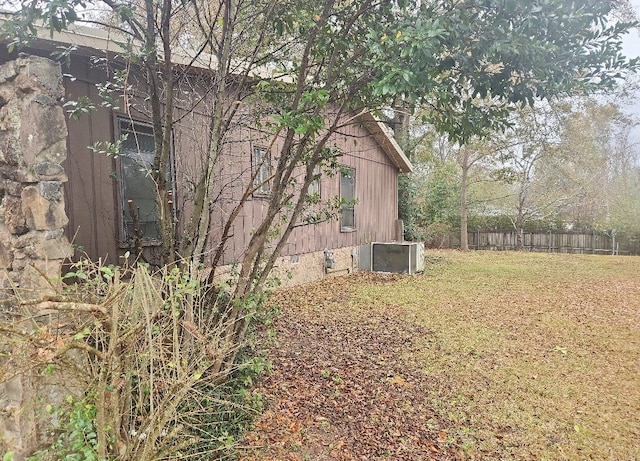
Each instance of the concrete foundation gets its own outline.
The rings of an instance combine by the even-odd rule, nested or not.
[[[345,247],[336,249],[327,249],[333,254],[334,267],[330,268],[326,267],[325,262],[325,252],[323,251],[291,256],[280,257],[272,274],[281,281],[282,286],[290,286],[336,276],[349,274],[358,269],[358,247]]]

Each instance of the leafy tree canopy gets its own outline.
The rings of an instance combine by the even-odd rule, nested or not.
[[[427,116],[437,129],[450,135],[453,140],[462,141],[508,125],[508,115],[515,105],[531,105],[537,100],[575,93],[588,93],[609,88],[639,66],[637,60],[625,58],[621,52],[621,37],[637,24],[616,19],[613,13],[614,1],[598,0],[431,0],[400,0],[379,2],[371,0],[331,0],[326,2],[287,0],[276,2],[264,1],[243,10],[239,0],[238,11],[268,19],[260,25],[270,31],[254,31],[254,36],[267,34],[272,39],[259,64],[270,64],[296,79],[305,78],[311,84],[329,91],[333,99],[347,102],[352,109],[383,107],[400,99],[431,108]],[[80,19],[80,11],[90,3],[81,0],[36,0],[23,3],[3,32],[16,44],[23,43],[26,32],[35,33],[33,25],[44,22],[51,30],[62,30]],[[159,34],[166,22],[178,17],[178,12],[200,5],[196,12],[212,11],[230,1],[195,2],[176,4],[170,16],[161,16],[169,2],[157,2],[155,26]],[[144,22],[135,18],[137,3],[104,0],[101,4],[132,24]],[[209,41],[222,26],[222,19],[199,33]],[[237,47],[239,53],[246,53],[249,47]],[[308,104],[318,103],[314,98],[308,98]]]

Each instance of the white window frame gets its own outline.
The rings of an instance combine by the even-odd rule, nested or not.
[[[126,167],[135,168],[131,161],[136,162],[140,169],[140,177],[135,179],[138,186],[143,182],[148,182],[150,190],[149,196],[142,199],[149,202],[153,196],[155,219],[152,215],[147,202],[147,209],[146,214],[139,217],[141,230],[141,241],[146,246],[161,244],[160,222],[157,207],[157,189],[151,177],[151,170],[155,156],[155,151],[145,150],[140,150],[140,144],[136,142],[138,150],[126,149],[121,145],[118,164],[119,190],[120,196],[119,201],[121,221],[121,234],[123,243],[130,243],[137,238],[132,229],[133,222],[128,201],[132,198],[127,190],[127,180],[131,178],[125,172]],[[153,128],[151,124],[123,117],[116,117],[116,129],[117,139],[121,139],[124,133],[128,135],[127,140],[131,140],[131,136],[150,136],[153,142]],[[173,158],[172,150],[167,174],[170,185],[168,189],[169,198],[172,202],[175,209],[175,200]],[[156,228],[152,235],[145,231],[148,225],[150,229]],[[135,200],[132,206],[136,207]],[[146,173],[142,172],[146,168]]]
[[[255,146],[252,148],[251,161],[251,172],[253,179],[254,195],[261,196],[266,196],[270,194],[271,190],[270,178],[271,174],[271,162],[270,153],[268,149],[262,146]]]
[[[356,210],[356,169],[352,167],[344,166],[340,168],[339,177],[339,190],[341,203],[344,199],[353,203],[341,205],[340,214],[340,228],[341,232],[352,232],[357,229]],[[351,179],[351,191],[344,190],[344,183],[343,178]],[[350,223],[345,224],[345,219],[346,213],[350,213]],[[350,178],[346,174],[348,171]]]

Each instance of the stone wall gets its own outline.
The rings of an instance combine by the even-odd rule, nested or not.
[[[66,123],[60,103],[64,95],[61,70],[59,64],[44,58],[28,56],[0,65],[0,297],[15,296],[22,300],[41,299],[52,288],[50,284],[59,274],[62,262],[72,254],[72,248],[63,232],[68,220],[65,212],[63,184],[67,179],[62,163],[66,157]]]
[[[0,323],[28,333],[37,326],[31,317],[21,315],[23,303],[40,301],[56,290],[63,261],[72,255],[72,248],[63,232],[68,221],[65,211],[63,185],[67,179],[62,163],[65,159],[67,130],[63,111],[60,104],[64,95],[60,65],[47,59],[29,56],[0,65]],[[42,399],[55,401],[62,388],[58,386],[55,377],[44,378],[34,374],[26,373],[9,377],[5,366],[17,352],[12,348],[11,337],[0,333],[0,453],[12,451],[14,461],[20,461],[42,444],[46,435],[40,403]]]

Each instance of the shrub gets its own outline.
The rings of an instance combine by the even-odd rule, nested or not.
[[[13,347],[22,350],[2,365],[0,380],[29,370],[47,370],[77,384],[74,395],[61,402],[42,401],[49,413],[54,439],[50,446],[34,454],[30,461],[42,461],[51,459],[104,460],[121,459],[146,461],[183,458],[208,460],[229,459],[238,433],[245,428],[252,415],[261,410],[262,401],[247,390],[255,377],[267,365],[244,340],[235,335],[235,321],[247,322],[261,312],[264,299],[252,299],[242,306],[232,305],[230,298],[221,287],[203,286],[186,272],[176,268],[165,268],[152,275],[146,266],[127,267],[103,266],[83,261],[76,264],[64,278],[70,282],[57,298],[25,307],[24,318],[36,319],[44,310],[56,313],[55,320],[27,332],[16,323],[12,336]],[[229,318],[228,311],[238,312],[240,306],[242,315]]]

